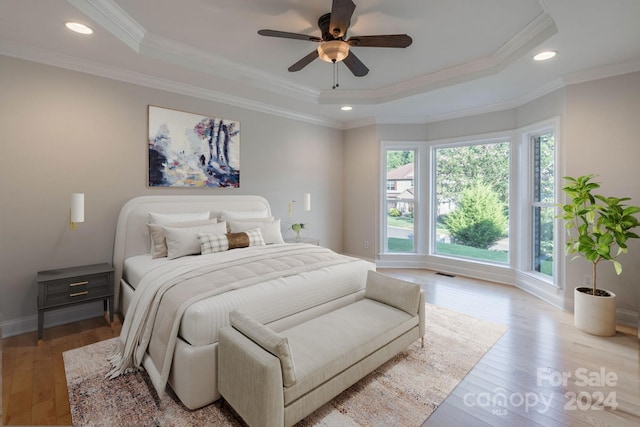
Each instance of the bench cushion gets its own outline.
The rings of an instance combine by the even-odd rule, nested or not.
[[[284,389],[284,400],[285,406],[357,363],[362,359],[418,325],[418,317],[370,299],[365,299],[280,332],[280,334],[288,339],[291,354],[296,363],[296,373],[297,383]]]
[[[421,288],[419,284],[406,281],[381,274],[374,271],[368,271],[365,293],[365,298],[381,302],[406,312],[412,316],[416,316],[418,312]]]
[[[282,371],[283,383],[285,387],[293,386],[296,382],[296,377],[295,368],[287,338],[280,335],[268,327],[238,311],[234,311],[229,314],[230,324],[237,330],[267,351],[277,357],[280,361]]]

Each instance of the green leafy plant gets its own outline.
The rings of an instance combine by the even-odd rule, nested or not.
[[[291,226],[292,230],[298,233],[303,229],[306,227],[304,223],[293,223]]]
[[[388,212],[388,215],[392,217],[398,217],[402,216],[402,214],[399,209],[395,208],[390,208]]]
[[[455,239],[455,243],[482,249],[488,249],[501,239],[505,234],[507,222],[503,204],[499,201],[498,194],[487,185],[477,184],[467,188],[463,191],[457,208],[446,217],[444,223],[451,235]]]
[[[627,240],[640,237],[631,231],[640,225],[639,219],[634,215],[640,211],[640,207],[623,204],[631,198],[625,197],[621,198],[598,195],[592,192],[599,188],[600,184],[591,180],[596,176],[591,174],[576,178],[565,176],[566,186],[562,189],[568,197],[569,201],[559,207],[563,210],[557,217],[563,219],[568,233],[568,238],[565,248],[566,255],[576,254],[572,259],[582,257],[592,263],[592,289],[593,295],[597,295],[597,266],[602,260],[611,261],[618,276],[622,271],[622,265],[617,259],[619,255],[627,252]]]

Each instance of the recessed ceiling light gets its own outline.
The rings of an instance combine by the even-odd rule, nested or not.
[[[532,58],[537,61],[542,61],[550,59],[556,56],[558,52],[554,51],[544,51],[537,54]]]
[[[89,27],[83,24],[74,22],[68,22],[64,25],[70,30],[80,34],[88,35],[93,33],[93,30]]]
[[[344,111],[350,111],[354,108],[353,107],[348,105],[345,105],[341,107],[341,110]]]

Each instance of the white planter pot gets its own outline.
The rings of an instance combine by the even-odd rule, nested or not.
[[[577,328],[587,333],[599,336],[614,336],[616,333],[616,296],[613,292],[609,291],[610,297],[600,296],[595,296],[579,291],[580,288],[574,288],[574,323]]]

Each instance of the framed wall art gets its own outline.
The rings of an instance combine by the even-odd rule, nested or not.
[[[240,123],[236,121],[205,116],[161,107],[148,106],[148,131],[149,161],[148,186],[153,187],[239,187],[240,179]]]

